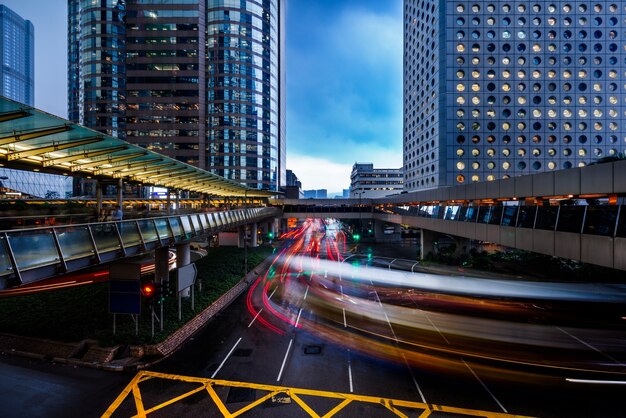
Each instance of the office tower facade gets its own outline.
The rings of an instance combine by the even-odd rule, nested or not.
[[[351,182],[350,187],[350,198],[378,198],[403,192],[403,173],[402,169],[381,168],[374,168],[373,163],[354,163],[350,178]]]
[[[500,1],[458,1],[404,0],[404,154],[405,190],[409,191],[498,179],[544,171],[583,166],[601,158],[616,156],[623,152],[626,144],[625,110],[626,42],[624,15],[626,8],[623,3],[614,1],[538,1],[522,2]]]
[[[0,5],[0,30],[2,37],[0,44],[0,51],[2,63],[0,67],[0,82],[2,95],[13,100],[32,106],[34,102],[34,28],[31,22],[22,18],[16,13],[4,5]]]
[[[26,20],[4,5],[0,5],[0,32],[2,36],[0,43],[0,55],[2,62],[0,66],[0,87],[1,95],[10,99],[34,107],[34,27],[30,21]],[[4,197],[11,197],[18,198],[24,196],[47,197],[65,197],[71,193],[72,187],[71,180],[63,176],[2,168],[0,168],[0,189]]]
[[[68,57],[69,61],[68,90],[70,118],[78,122],[254,188],[276,190],[285,185],[284,74],[284,6],[282,0],[96,0],[89,2],[68,0]]]

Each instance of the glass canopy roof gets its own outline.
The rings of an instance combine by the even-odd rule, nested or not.
[[[97,179],[117,179],[121,178],[125,181],[202,193],[219,196],[236,196],[265,197],[279,194],[278,192],[248,188],[236,182],[127,142],[84,127],[64,119],[0,96],[0,166],[17,169]]]

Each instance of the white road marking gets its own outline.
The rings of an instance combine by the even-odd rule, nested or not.
[[[348,364],[349,384],[349,387],[350,393],[353,393],[353,382],[351,368],[351,364],[349,359]]]
[[[270,300],[276,291],[277,289],[277,287],[276,287],[273,292],[272,292],[268,298],[268,300]]]
[[[296,329],[298,326],[298,325],[300,318],[302,310],[302,308],[300,308],[297,318],[295,325]]]
[[[616,359],[607,354],[603,352],[597,348],[580,339],[572,334],[566,331],[559,327],[555,327],[559,330],[577,341],[600,354],[613,361],[617,364],[621,366],[624,366],[624,364]]]
[[[576,383],[597,384],[607,384],[622,385],[626,385],[626,381],[617,381],[597,380],[579,379],[569,378],[564,379],[569,382]]]
[[[290,340],[290,341],[286,352],[277,378],[277,382],[280,381],[286,362],[289,352],[293,342],[293,339]]]
[[[306,300],[307,295],[308,295],[309,288],[308,284],[304,295],[303,300]]]
[[[251,326],[255,321],[262,311],[263,309],[262,307],[259,311],[254,317],[250,323],[249,322],[248,328],[252,327]]]
[[[415,377],[406,357],[404,353],[402,353],[403,358],[415,385],[421,398],[422,403],[427,403],[423,393]]]
[[[211,379],[215,378],[215,377],[230,356],[232,354],[236,347],[242,339],[241,337],[240,337],[231,349],[227,355],[219,366],[217,370],[212,374]]]
[[[466,366],[471,372],[474,376],[484,388],[503,411],[505,413],[509,413],[506,409],[493,394],[489,389],[473,370],[466,362],[462,359],[463,362]]]
[[[345,312],[345,308],[342,308],[343,314],[344,328],[347,328],[346,316]]]

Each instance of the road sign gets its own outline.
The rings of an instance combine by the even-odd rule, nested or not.
[[[195,282],[197,274],[196,264],[192,263],[178,268],[178,280],[177,291],[180,292],[185,289],[192,286]]]
[[[136,314],[141,314],[141,306],[140,285],[139,280],[123,280],[109,279],[109,313]]]

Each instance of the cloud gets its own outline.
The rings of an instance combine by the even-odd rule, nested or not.
[[[323,11],[324,24],[305,25],[302,21],[288,29],[295,32],[293,42],[288,50],[288,93],[287,126],[288,167],[293,168],[292,155],[303,155],[351,167],[354,162],[372,162],[378,167],[400,167],[402,163],[402,51],[402,9],[382,12],[373,10],[381,4],[377,3],[368,8],[351,6],[340,9],[338,5]],[[320,18],[307,7],[308,20]]]
[[[343,189],[349,188],[350,180],[350,175],[352,168],[352,164],[344,164],[336,163],[324,158],[314,157],[291,153],[288,157],[288,162],[287,167],[292,170],[301,182],[303,190],[316,189],[326,189],[330,192],[339,192]]]

